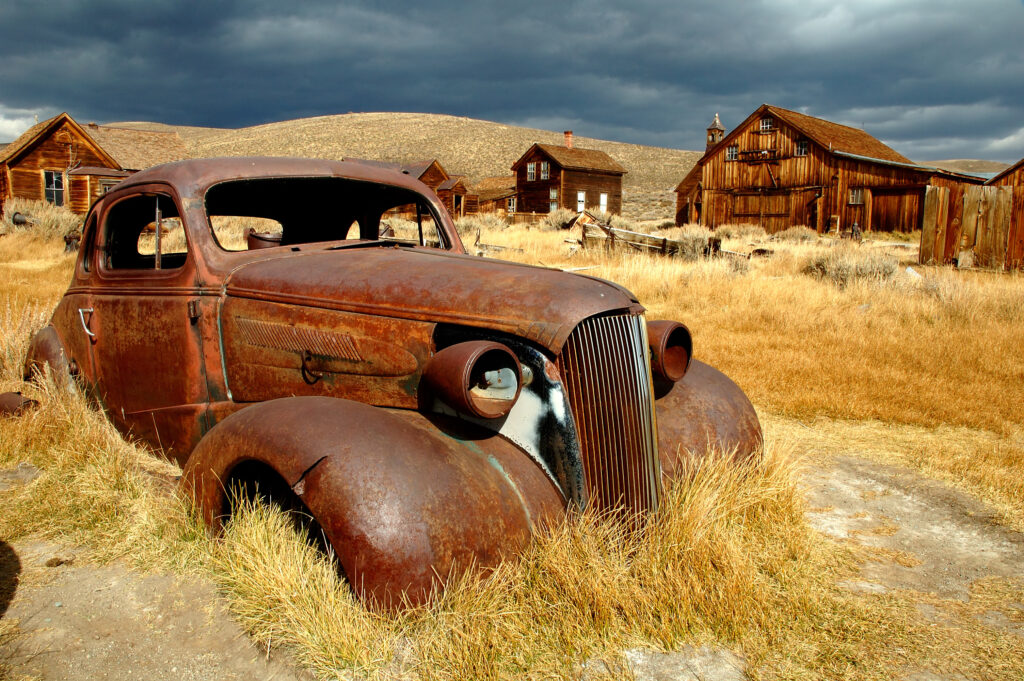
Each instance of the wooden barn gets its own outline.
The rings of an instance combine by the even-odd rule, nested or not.
[[[677,223],[698,222],[711,228],[730,223],[757,223],[771,234],[795,225],[806,225],[820,232],[850,229],[855,223],[864,231],[912,231],[921,228],[925,191],[928,186],[951,187],[984,182],[981,178],[915,164],[864,131],[764,103],[726,136],[717,115],[708,130],[708,149],[697,165],[677,186]]]
[[[580,212],[589,209],[618,214],[622,209],[622,177],[627,171],[603,151],[574,148],[572,131],[565,131],[565,146],[534,143],[512,166],[516,179],[516,211],[523,213],[548,213],[560,208]]]
[[[42,200],[66,206],[77,213],[85,213],[94,199],[132,172],[158,164],[188,158],[188,153],[182,140],[176,133],[146,131],[91,124],[82,127],[65,112],[36,124],[0,152],[0,207],[6,199],[14,197]]]
[[[473,185],[473,190],[478,196],[479,213],[493,213],[508,214],[516,212],[516,176],[509,175],[483,178]]]

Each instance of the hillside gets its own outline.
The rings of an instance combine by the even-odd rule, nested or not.
[[[954,172],[969,173],[991,173],[996,174],[1006,169],[1010,164],[994,161],[972,159],[952,159],[950,160],[922,161],[921,165],[931,166]]]
[[[337,158],[352,157],[403,162],[437,158],[450,173],[467,175],[471,181],[494,175],[508,175],[512,164],[535,142],[562,144],[563,133],[507,125],[480,120],[446,115],[409,113],[354,113],[284,121],[234,130],[168,126],[162,124],[118,123],[113,125],[178,131],[194,156],[279,155]],[[606,141],[576,135],[573,142],[577,147],[604,150],[628,170],[624,178],[624,214],[633,217],[668,218],[674,214],[674,188],[703,153]]]

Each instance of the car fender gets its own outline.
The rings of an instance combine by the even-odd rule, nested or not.
[[[226,499],[222,483],[240,462],[257,460],[273,468],[292,488],[319,523],[352,587],[363,600],[391,608],[425,603],[449,575],[473,566],[488,567],[527,544],[533,530],[564,513],[565,501],[555,485],[535,462],[504,438],[462,424],[409,411],[388,410],[330,397],[290,397],[256,404],[231,415],[208,432],[187,462],[183,482],[187,494],[193,495],[207,521],[217,527]]]
[[[53,325],[48,325],[32,336],[23,366],[23,379],[27,381],[43,373],[47,364],[50,366],[51,375],[59,387],[65,388],[70,386],[72,376],[70,363],[59,335]]]
[[[746,460],[759,451],[763,443],[762,430],[756,413],[750,401],[740,388],[722,372],[698,360],[693,360],[685,376],[656,400],[656,415],[659,431],[659,446],[663,475],[671,480],[682,474],[688,467],[711,451],[734,453],[736,460]]]

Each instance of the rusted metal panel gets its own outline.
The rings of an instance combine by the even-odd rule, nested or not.
[[[747,459],[759,450],[763,442],[763,436],[755,410],[745,395],[734,382],[717,370],[697,360],[693,360],[683,380],[672,386],[666,394],[660,394],[657,401],[658,436],[662,470],[666,478],[671,479],[682,475],[710,451],[733,455],[740,460]]]

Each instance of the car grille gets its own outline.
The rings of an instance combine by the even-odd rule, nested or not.
[[[558,361],[579,436],[588,495],[591,503],[602,509],[622,508],[636,512],[656,509],[660,496],[660,474],[646,327],[643,316],[621,315],[591,318],[580,324],[569,337]]]

